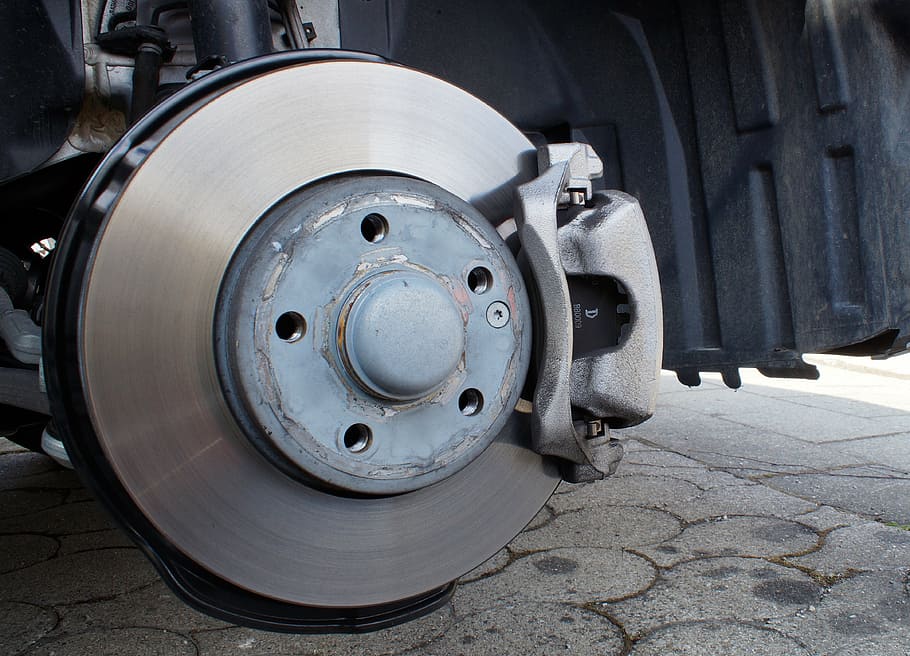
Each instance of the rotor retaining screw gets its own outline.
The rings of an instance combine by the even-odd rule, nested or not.
[[[486,313],[486,318],[490,326],[497,329],[505,326],[509,323],[510,317],[510,311],[508,306],[503,302],[499,301],[495,301],[488,306]]]

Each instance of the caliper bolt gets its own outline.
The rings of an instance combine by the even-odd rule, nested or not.
[[[490,326],[494,328],[501,328],[507,325],[510,319],[510,311],[508,306],[503,302],[499,301],[495,301],[488,306],[486,313],[486,318]]]

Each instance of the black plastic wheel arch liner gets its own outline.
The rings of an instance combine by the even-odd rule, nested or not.
[[[244,80],[284,66],[333,59],[383,60],[376,56],[338,51],[305,50],[247,60],[206,76],[153,109],[116,144],[90,179],[79,198],[61,235],[49,281],[48,305],[43,335],[46,381],[54,419],[71,460],[87,486],[150,560],[170,588],[188,604],[210,615],[231,622],[262,629],[303,633],[374,631],[422,616],[446,603],[454,590],[454,582],[418,597],[386,605],[340,609],[318,608],[282,603],[238,588],[198,565],[167,541],[138,509],[110,467],[97,440],[86,405],[80,369],[77,319],[88,265],[95,240],[112,198],[148,152],[140,147],[177,116],[211,95]]]
[[[739,386],[738,367],[757,367],[767,375],[817,378],[816,368],[801,361],[803,353],[895,354],[906,349],[910,334],[910,7],[905,0],[869,0],[844,4],[825,0],[611,0],[607,2],[524,0],[446,2],[442,0],[340,0],[342,46],[377,53],[446,79],[485,100],[519,126],[557,140],[589,141],[605,161],[605,185],[636,195],[644,209],[657,255],[664,300],[664,368],[676,370],[683,383],[698,384],[700,371],[721,371],[727,384]]]
[[[3,99],[0,103],[0,183],[33,170],[51,157],[66,141],[82,105],[85,80],[82,29],[81,4],[78,0],[6,0],[0,3],[0,87]]]

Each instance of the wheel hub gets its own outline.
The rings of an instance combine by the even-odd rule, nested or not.
[[[225,331],[216,348],[222,383],[233,412],[250,440],[272,463],[297,480],[363,494],[401,494],[436,482],[462,469],[491,443],[513,413],[528,366],[531,339],[528,300],[515,259],[492,225],[472,206],[434,185],[403,177],[363,175],[323,181],[294,192],[266,213],[241,243],[226,274],[215,324]],[[508,320],[489,320],[493,303]]]

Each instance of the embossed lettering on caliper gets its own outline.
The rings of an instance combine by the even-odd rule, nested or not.
[[[621,445],[610,437],[610,428],[623,428],[641,423],[653,414],[657,393],[662,350],[662,310],[656,261],[644,217],[636,199],[619,191],[593,192],[591,181],[603,175],[602,163],[588,144],[572,143],[541,147],[538,152],[539,176],[516,189],[515,217],[522,248],[537,287],[535,332],[537,368],[531,423],[533,449],[538,453],[561,458],[563,478],[575,482],[599,479],[614,472],[622,453]]]

